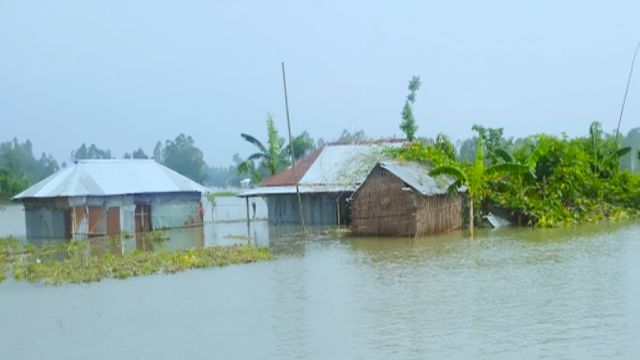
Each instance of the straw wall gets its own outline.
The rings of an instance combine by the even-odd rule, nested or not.
[[[376,167],[365,182],[354,195],[351,206],[352,210],[352,232],[356,235],[383,236],[388,235],[408,236],[416,233],[416,214],[417,206],[421,197],[413,192],[401,190],[405,185],[403,181],[388,172]]]
[[[440,196],[422,197],[420,207],[416,214],[417,220],[418,235],[426,235],[440,233],[461,228],[462,224],[462,196],[438,195]]]
[[[354,195],[352,202],[352,231],[354,235],[383,236],[409,236],[434,234],[460,228],[462,224],[462,195],[451,196],[447,195],[431,196],[424,196],[411,189],[400,179],[387,171],[376,167],[366,181]]]

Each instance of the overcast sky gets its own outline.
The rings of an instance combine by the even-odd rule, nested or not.
[[[285,62],[293,133],[307,130],[313,138],[336,139],[344,128],[353,131],[361,129],[372,137],[399,135],[400,116],[411,75],[419,75],[423,81],[414,106],[420,136],[434,137],[442,131],[456,140],[471,136],[473,123],[505,128],[506,135],[517,137],[539,132],[585,134],[591,121],[598,120],[608,132],[616,127],[632,56],[640,37],[640,1],[412,1],[321,1],[314,5],[306,1],[4,1],[0,2],[0,141],[31,139],[36,152],[51,152],[61,163],[83,142],[110,149],[118,157],[141,146],[150,155],[156,142],[184,133],[193,137],[211,166],[229,165],[234,152],[247,157],[254,149],[240,138],[240,132],[251,133],[266,142],[266,113],[271,110],[284,137],[287,126],[280,63]],[[640,126],[640,63],[627,98],[622,130]]]

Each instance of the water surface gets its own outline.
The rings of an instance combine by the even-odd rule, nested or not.
[[[479,232],[473,240],[459,232],[417,240],[320,237],[304,242],[262,222],[252,229],[260,245],[271,246],[279,257],[271,262],[190,271],[172,275],[161,275],[55,287],[8,281],[0,285],[0,359],[270,359],[463,359],[472,358],[505,359],[536,358],[573,359],[607,358],[639,359],[640,351],[640,222],[630,222],[554,230],[504,229]],[[246,232],[246,224],[229,224],[227,228],[213,226],[202,240],[206,246],[223,242],[221,234]]]

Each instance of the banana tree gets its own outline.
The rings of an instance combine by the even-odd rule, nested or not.
[[[271,175],[275,175],[278,171],[281,165],[285,165],[287,164],[285,152],[283,150],[284,140],[280,138],[272,116],[269,112],[267,115],[267,122],[268,142],[266,147],[256,138],[247,134],[241,134],[241,137],[258,148],[259,151],[251,155],[247,159],[247,161],[262,160],[263,165],[270,171]]]
[[[502,148],[495,149],[495,155],[500,158],[506,163],[521,165],[525,165],[529,167],[529,172],[518,175],[518,181],[517,185],[512,182],[506,181],[501,181],[497,184],[499,189],[500,190],[507,191],[511,190],[515,192],[521,205],[524,206],[524,201],[527,193],[532,187],[530,186],[535,179],[535,171],[538,161],[543,155],[546,145],[545,139],[543,138],[532,152],[523,162],[517,162],[516,160],[509,152]],[[518,216],[518,225],[521,225],[521,212]]]
[[[248,160],[239,164],[237,168],[237,171],[239,175],[245,174],[251,177],[252,184],[256,185],[260,183],[261,181],[261,174],[256,169],[253,160]]]
[[[620,158],[629,153],[633,149],[629,146],[621,149],[619,143],[611,138],[607,139],[603,139],[603,131],[600,122],[593,122],[590,126],[589,133],[590,137],[591,155],[593,157],[592,170],[594,175],[594,179],[606,177],[618,167]],[[615,141],[615,146],[610,142],[607,144],[608,141]]]
[[[430,172],[431,176],[447,175],[454,180],[453,184],[449,187],[449,192],[457,192],[459,188],[463,186],[467,188],[468,192],[469,216],[469,225],[470,233],[473,237],[474,223],[474,206],[476,198],[481,191],[486,188],[487,184],[500,178],[505,175],[522,175],[527,173],[531,173],[531,168],[527,165],[512,163],[502,163],[485,168],[484,163],[484,151],[482,145],[483,140],[480,136],[478,140],[478,144],[475,163],[470,167],[462,168],[457,165],[445,165],[437,167]]]

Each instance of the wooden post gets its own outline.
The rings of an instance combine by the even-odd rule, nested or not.
[[[249,202],[249,198],[247,195],[246,200],[247,220],[247,236],[249,240],[250,238],[250,219]]]

